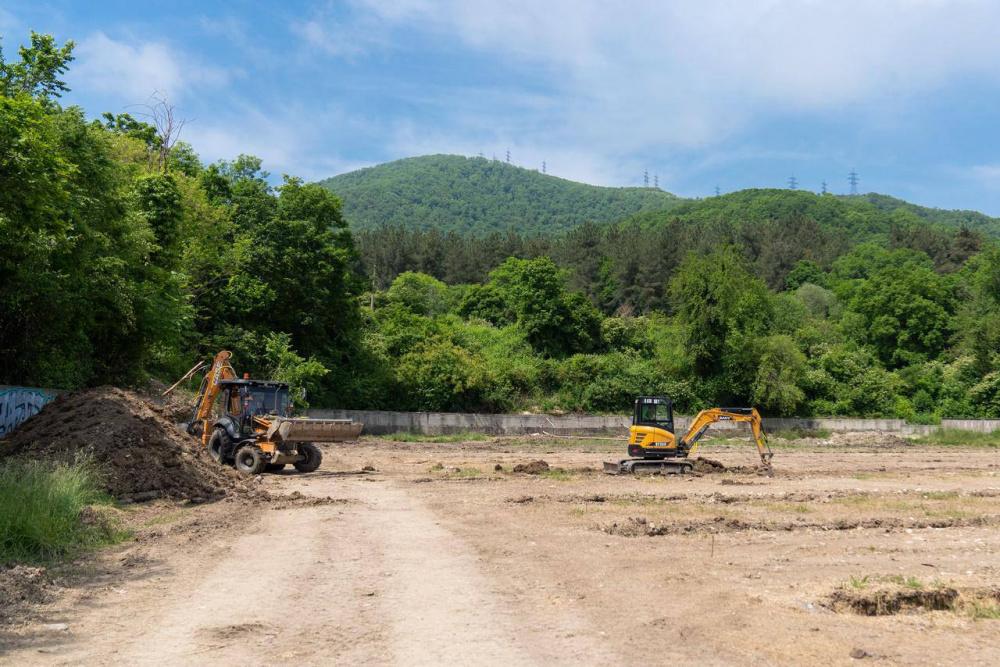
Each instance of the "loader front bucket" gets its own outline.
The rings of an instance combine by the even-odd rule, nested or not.
[[[288,442],[334,442],[357,439],[363,428],[363,424],[346,419],[275,418],[267,432],[268,440]]]

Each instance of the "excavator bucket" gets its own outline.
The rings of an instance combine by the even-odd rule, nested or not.
[[[334,442],[357,439],[363,428],[363,424],[343,419],[279,418],[274,419],[267,431],[266,436],[268,440],[288,442]]]

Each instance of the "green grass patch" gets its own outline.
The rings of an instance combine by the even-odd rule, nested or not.
[[[936,430],[928,435],[914,439],[913,443],[933,445],[954,446],[982,447],[995,448],[1000,447],[1000,430],[986,433],[956,429],[945,429]]]
[[[924,584],[917,578],[913,576],[905,577],[902,575],[890,575],[884,578],[885,581],[909,588],[915,590],[921,590],[924,588]]]
[[[974,600],[965,605],[965,610],[971,618],[978,620],[983,619],[1000,620],[1000,603],[990,601],[978,600]]]
[[[851,589],[861,590],[867,588],[870,582],[870,577],[867,575],[860,577],[852,575],[849,579],[848,583]]]
[[[488,440],[492,437],[484,433],[470,432],[466,432],[450,434],[434,435],[417,434],[405,432],[399,432],[381,436],[375,436],[376,439],[388,440],[398,442],[431,443],[449,443],[473,441],[483,441]]]
[[[0,563],[22,562],[37,563],[69,558],[87,549],[119,541],[128,536],[114,516],[113,500],[102,491],[97,472],[89,463],[63,464],[50,464],[34,461],[7,461],[0,464]]]

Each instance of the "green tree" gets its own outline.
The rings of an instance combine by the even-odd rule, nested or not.
[[[782,415],[793,415],[805,398],[805,393],[801,387],[805,375],[806,365],[806,357],[799,350],[791,337],[784,335],[775,335],[762,339],[760,343],[761,348],[757,366],[753,389],[753,400],[754,404],[772,413]]]
[[[412,272],[405,272],[396,277],[386,294],[390,302],[397,303],[407,308],[415,314],[433,316],[443,314],[448,311],[448,286],[431,276],[424,274]]]
[[[557,356],[591,349],[599,339],[600,315],[584,296],[567,292],[565,274],[547,257],[529,260],[510,258],[490,274],[490,285],[500,297],[509,313],[535,349],[547,356]]]
[[[0,49],[0,94],[10,98],[20,94],[26,94],[47,103],[59,97],[70,88],[60,78],[67,70],[73,58],[72,53],[75,46],[74,42],[68,41],[62,46],[57,45],[53,36],[32,31],[30,35],[30,45],[19,47],[19,60],[15,62],[6,62]]]
[[[874,346],[883,362],[892,367],[903,366],[915,360],[934,358],[943,351],[952,332],[952,317],[955,305],[954,289],[951,280],[936,273],[929,267],[913,263],[881,268],[857,287],[850,303],[851,309],[864,317],[868,338]]]
[[[772,310],[768,290],[762,281],[751,274],[745,260],[735,247],[724,246],[706,255],[689,255],[680,266],[670,286],[671,299],[679,319],[685,329],[684,340],[696,372],[703,376],[718,375],[725,369],[727,357],[736,349],[767,329],[772,318]]]

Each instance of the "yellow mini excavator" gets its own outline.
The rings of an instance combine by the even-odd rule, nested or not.
[[[199,437],[213,459],[221,464],[232,464],[241,472],[248,474],[277,471],[291,463],[299,472],[312,472],[320,466],[322,454],[314,442],[333,442],[357,438],[364,425],[349,420],[331,419],[292,418],[289,384],[276,381],[238,378],[230,362],[230,351],[221,351],[215,357],[202,380],[193,409],[192,419],[184,426],[188,433]],[[207,361],[198,364],[163,394],[168,393],[180,384],[208,366]]]
[[[742,422],[749,423],[764,470],[769,471],[772,454],[763,431],[761,416],[755,408],[714,408],[703,410],[695,416],[685,436],[678,438],[674,433],[674,423],[672,401],[666,396],[641,396],[636,398],[628,445],[628,453],[632,458],[603,464],[605,472],[612,474],[622,474],[638,472],[651,472],[664,474],[690,472],[694,467],[692,460],[698,448],[698,441],[711,424],[719,422]]]

